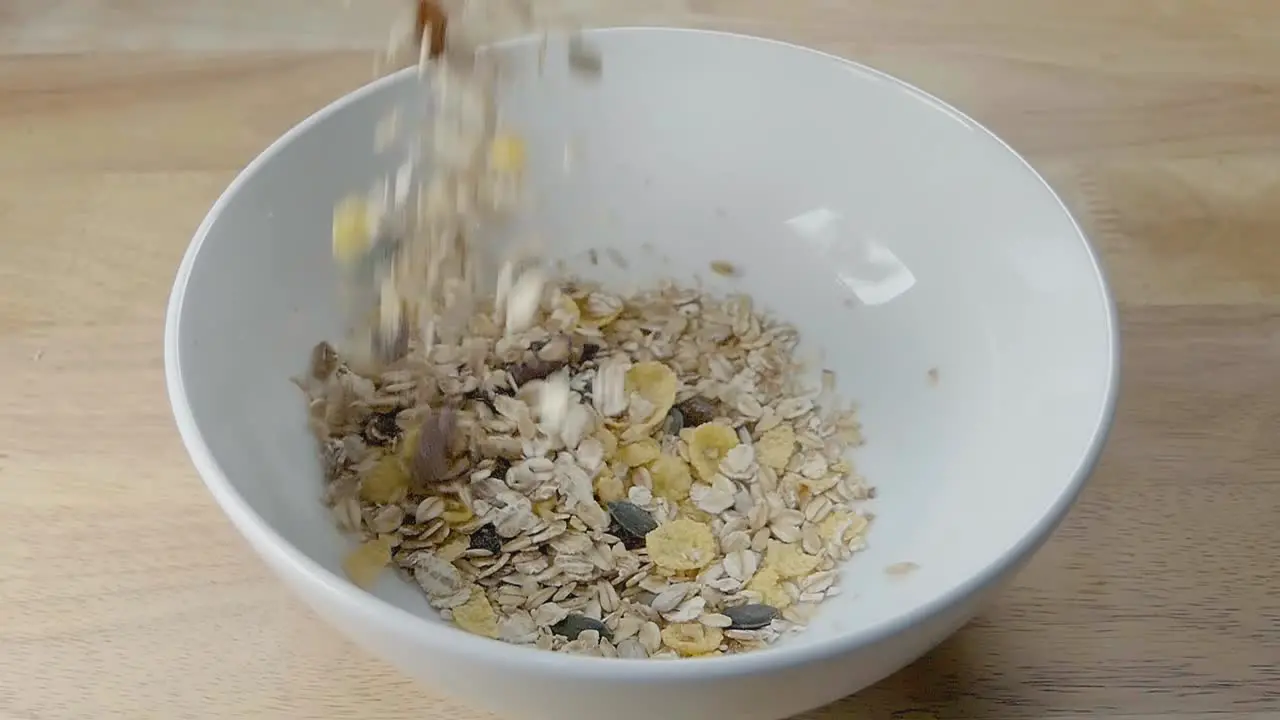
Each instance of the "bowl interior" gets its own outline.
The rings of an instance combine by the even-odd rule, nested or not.
[[[554,46],[538,80],[535,43],[516,43],[502,51],[524,56],[525,68],[505,86],[505,119],[528,137],[535,200],[517,225],[577,269],[620,287],[637,287],[664,277],[701,278],[715,290],[747,290],[766,308],[799,326],[814,357],[837,372],[842,393],[860,403],[867,441],[854,461],[879,489],[869,547],[844,569],[845,594],[828,602],[814,630],[788,642],[820,643],[890,621],[954,590],[1046,529],[1073,494],[1109,418],[1114,353],[1110,304],[1093,257],[1069,215],[1033,171],[994,137],[950,108],[881,74],[812,51],[745,37],[673,30],[615,30],[592,33],[604,56],[604,75],[595,82],[571,75]],[[366,186],[397,163],[371,154],[375,124],[411,88],[408,74],[351,95],[307,121],[255,162],[221,199],[197,239],[189,276],[176,297],[179,392],[222,475],[206,472],[209,483],[228,483],[266,525],[336,576],[346,544],[320,503],[320,473],[300,394],[288,379],[302,370],[312,346],[338,330],[338,309],[329,251],[331,209],[337,198]],[[436,622],[417,590],[388,575],[375,590],[381,599]],[[712,260],[728,260],[742,270],[732,281],[706,271]],[[904,561],[920,566],[906,576],[887,574],[886,567]]]

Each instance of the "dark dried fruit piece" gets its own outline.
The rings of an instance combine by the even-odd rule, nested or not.
[[[553,633],[564,637],[571,641],[577,639],[582,632],[589,630],[596,630],[602,639],[612,639],[612,633],[603,622],[578,613],[571,613],[562,621],[550,627]]]
[[[501,554],[502,540],[495,527],[492,523],[488,523],[475,530],[469,537],[469,548],[489,551],[494,555]]]
[[[385,446],[393,442],[400,434],[400,429],[397,420],[397,412],[379,412],[373,414],[367,422],[362,435],[368,445]]]
[[[649,513],[633,503],[623,500],[608,502],[608,511],[613,519],[624,533],[636,537],[643,538],[658,527],[657,523]]]
[[[542,380],[566,366],[566,360],[544,360],[532,354],[524,361],[507,368],[514,386],[519,387],[534,380]]]
[[[438,410],[428,411],[422,419],[410,465],[410,477],[416,484],[423,485],[433,484],[446,477],[448,472],[448,456],[450,444],[456,424],[456,412],[451,408],[442,408]]]
[[[490,473],[490,477],[500,480],[505,480],[507,474],[511,467],[511,461],[505,458],[496,458],[492,469]]]
[[[586,343],[582,348],[579,358],[579,363],[585,363],[590,362],[596,358],[602,348],[600,345],[593,343]]]
[[[417,10],[415,28],[416,33],[415,40],[421,42],[429,31],[430,35],[428,53],[430,57],[436,57],[443,51],[446,34],[447,18],[438,3],[433,0],[419,0]]]
[[[680,403],[676,407],[682,414],[685,426],[695,427],[714,420],[718,413],[718,406],[713,400],[700,396],[694,396]]]
[[[778,609],[770,605],[753,603],[723,609],[722,613],[731,619],[730,629],[747,630],[755,630],[767,627],[780,616]]]

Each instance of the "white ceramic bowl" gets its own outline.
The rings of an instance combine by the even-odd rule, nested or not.
[[[338,316],[329,251],[331,207],[344,194],[364,187],[395,163],[370,154],[374,124],[410,87],[408,74],[375,82],[308,118],[265,151],[228,187],[198,230],[176,277],[166,327],[166,373],[174,414],[195,466],[220,506],[271,568],[319,614],[367,649],[434,687],[514,720],[779,719],[859,690],[904,666],[959,628],[1039,547],[1075,500],[1104,442],[1115,399],[1118,342],[1113,308],[1097,259],[1060,200],[1022,159],[984,128],[933,97],[872,69],[789,44],[726,34],[664,29],[612,29],[592,33],[604,56],[604,78],[594,83],[569,76],[553,46],[542,82],[535,82],[533,42],[513,43],[505,51],[526,56],[530,69],[505,91],[506,118],[527,135],[537,205],[524,220],[562,257],[608,281],[701,275],[714,259],[728,259],[744,270],[740,280],[708,280],[719,288],[741,287],[800,328],[861,407],[868,441],[855,460],[880,491],[869,548],[844,568],[845,594],[828,602],[810,630],[765,652],[694,661],[618,661],[544,653],[471,636],[434,618],[418,592],[389,574],[371,595],[347,583],[338,566],[346,545],[319,501],[320,471],[299,391],[291,384],[317,340],[335,337]],[[630,260],[630,270],[581,263],[588,248],[615,248]],[[899,561],[919,564],[905,577],[884,572]],[[572,146],[573,172],[564,171],[565,144]]]

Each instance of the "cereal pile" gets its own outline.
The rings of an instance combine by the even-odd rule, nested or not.
[[[466,337],[428,345],[414,337],[405,356],[371,377],[355,372],[329,344],[316,346],[308,377],[298,380],[308,396],[311,424],[322,444],[328,500],[339,525],[364,541],[344,562],[350,579],[368,588],[389,565],[420,586],[442,617],[477,635],[564,652],[626,658],[694,657],[751,651],[805,626],[824,598],[837,594],[838,563],[862,547],[870,515],[859,508],[873,494],[845,457],[861,439],[856,418],[835,403],[833,375],[824,371],[819,388],[802,387],[795,330],[756,311],[747,296],[716,298],[671,284],[625,298],[583,282],[551,282],[537,266],[505,268],[496,299],[471,317]]]

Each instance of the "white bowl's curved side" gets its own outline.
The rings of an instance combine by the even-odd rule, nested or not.
[[[419,617],[354,587],[285,540],[233,486],[198,428],[182,373],[179,339],[188,283],[210,230],[251,179],[290,144],[328,116],[387,90],[401,79],[393,76],[371,84],[309,117],[267,149],[237,177],[203,220],[179,268],[168,306],[165,333],[165,378],[177,425],[199,475],[231,521],[269,565],[312,608],[362,646],[422,680],[509,717],[574,719],[608,715],[616,720],[651,719],[659,702],[664,716],[675,720],[730,715],[748,720],[769,720],[795,714],[861,689],[914,660],[966,622],[994,590],[1031,557],[1067,513],[1096,462],[1108,434],[1116,399],[1119,343],[1114,309],[1095,254],[1076,228],[1092,262],[1103,294],[1111,359],[1094,431],[1072,477],[1022,538],[980,570],[925,603],[907,609],[876,625],[827,641],[780,647],[771,651],[688,663],[611,661],[547,653],[495,643]],[[930,95],[873,70],[834,57],[861,73],[874,75],[919,97],[992,138],[984,128]],[[1023,161],[1068,218],[1070,214],[1040,177]],[[720,38],[743,38],[723,33],[664,30]],[[813,51],[767,40],[774,47],[821,55]],[[646,29],[622,29],[604,32],[633,33],[658,32]]]

